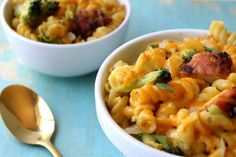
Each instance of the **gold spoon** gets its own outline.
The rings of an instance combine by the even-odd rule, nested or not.
[[[14,137],[24,143],[29,144],[40,145],[46,147],[51,153],[55,157],[63,157],[59,152],[53,145],[50,141],[50,139],[54,131],[55,127],[55,122],[52,114],[46,102],[39,96],[35,92],[28,88],[21,85],[11,85],[3,90],[0,96],[0,111],[2,119],[6,126]]]

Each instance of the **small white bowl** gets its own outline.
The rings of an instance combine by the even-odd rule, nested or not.
[[[64,45],[56,44],[50,44],[39,42],[33,41],[22,36],[15,32],[10,26],[11,20],[13,16],[13,9],[11,5],[11,0],[4,0],[1,7],[0,14],[0,20],[10,45],[16,53],[21,62],[38,71],[49,75],[63,77],[67,77],[83,75],[89,73],[98,69],[101,64],[108,55],[116,48],[121,45],[124,39],[127,28],[131,10],[130,4],[128,0],[117,0],[125,6],[126,12],[125,18],[119,27],[112,32],[96,40],[83,43],[75,44],[68,44]]]
[[[105,100],[105,91],[104,86],[108,79],[109,72],[109,68],[115,63],[119,60],[122,60],[128,63],[133,64],[136,60],[140,53],[144,51],[148,44],[154,41],[166,39],[181,40],[185,37],[205,36],[208,35],[208,31],[204,30],[192,29],[177,29],[173,30],[169,30],[157,32],[145,35],[137,38],[126,43],[117,49],[108,56],[101,66],[96,77],[95,88],[96,111],[99,122],[104,132],[109,139],[125,156],[130,157],[145,157],[143,156],[152,157],[176,157],[178,156],[155,149],[144,144],[133,137],[127,133],[113,120],[106,107]]]

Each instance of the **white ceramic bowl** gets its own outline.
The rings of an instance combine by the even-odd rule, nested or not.
[[[63,45],[55,44],[49,44],[30,40],[16,33],[10,26],[11,20],[13,16],[13,9],[11,5],[11,0],[4,0],[1,7],[0,14],[0,20],[6,35],[8,39],[9,43],[15,52],[21,62],[38,71],[49,75],[56,76],[65,77],[76,76],[85,74],[89,73],[98,69],[101,64],[108,55],[116,48],[121,45],[124,39],[131,11],[130,4],[128,0],[117,0],[126,7],[126,15],[124,20],[119,27],[112,32],[105,36],[99,39],[92,41],[84,43]]]
[[[139,37],[126,43],[117,49],[112,53],[108,56],[101,66],[96,77],[95,88],[96,111],[99,122],[104,132],[109,139],[125,156],[130,157],[145,157],[143,156],[152,157],[175,157],[177,156],[161,151],[157,150],[148,146],[137,140],[123,130],[112,118],[107,110],[104,98],[105,98],[105,91],[104,86],[107,81],[108,77],[108,68],[115,64],[118,60],[122,60],[131,64],[135,62],[140,53],[144,51],[147,45],[156,40],[171,39],[181,40],[185,37],[204,36],[208,35],[208,31],[204,30],[190,29],[177,29],[173,30],[169,30],[152,33],[144,36]]]

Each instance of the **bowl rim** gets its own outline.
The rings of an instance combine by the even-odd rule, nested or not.
[[[125,7],[125,17],[121,24],[111,32],[97,39],[89,41],[82,43],[64,44],[54,44],[41,42],[32,40],[25,37],[19,34],[13,29],[9,25],[6,21],[5,13],[6,7],[8,3],[11,3],[11,0],[3,0],[3,1],[0,7],[0,20],[4,28],[5,27],[15,38],[19,38],[19,40],[22,40],[30,44],[34,44],[38,46],[43,46],[51,48],[56,47],[63,48],[67,48],[81,46],[90,46],[93,44],[95,44],[101,41],[103,41],[117,33],[124,27],[128,24],[131,14],[131,5],[129,1],[130,0],[121,0],[124,3],[122,3]],[[119,0],[118,1],[120,4],[120,0]]]
[[[97,117],[102,128],[106,135],[107,136],[106,132],[102,126],[101,117],[100,119],[99,114],[103,114],[103,117],[107,119],[108,123],[112,125],[112,127],[118,132],[116,132],[120,137],[125,138],[128,142],[133,144],[136,147],[140,149],[144,149],[152,153],[174,157],[180,157],[177,155],[173,154],[159,150],[156,149],[146,145],[140,141],[139,141],[126,132],[126,131],[119,126],[111,116],[107,108],[103,97],[102,92],[104,88],[102,84],[104,78],[103,77],[106,73],[109,67],[108,67],[111,62],[114,62],[114,60],[117,56],[120,53],[126,48],[138,42],[143,41],[150,38],[154,38],[160,36],[175,33],[184,33],[182,34],[189,33],[195,33],[201,35],[208,35],[210,31],[203,29],[188,29],[183,28],[185,29],[169,29],[161,31],[154,32],[144,35],[138,37],[133,39],[122,45],[116,49],[106,58],[102,64],[99,69],[95,80],[94,93],[96,105],[96,109]],[[111,139],[108,136],[109,140]]]

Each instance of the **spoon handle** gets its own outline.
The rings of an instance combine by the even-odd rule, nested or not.
[[[49,151],[53,156],[54,157],[62,157],[61,153],[57,150],[57,148],[50,142],[52,141],[44,141],[40,144],[43,146],[49,150]]]

